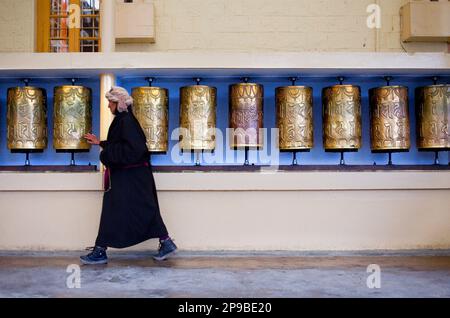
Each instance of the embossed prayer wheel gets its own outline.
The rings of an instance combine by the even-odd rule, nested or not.
[[[92,93],[90,88],[72,85],[66,85],[60,86],[54,88],[53,137],[53,147],[58,152],[88,152],[92,147],[83,136],[92,131]]]
[[[47,147],[48,142],[47,125],[47,101],[46,90],[39,88],[26,86],[24,87],[9,88],[7,95],[7,137],[8,149],[12,152],[43,152]]]
[[[371,146],[372,152],[398,152],[409,151],[410,147],[410,128],[409,111],[408,88],[401,86],[385,86],[376,88],[369,90],[371,128]]]
[[[450,122],[450,85],[433,85],[429,86],[417,88],[415,92],[417,141],[417,146],[419,149],[424,151],[429,150],[433,151],[446,150],[450,150],[449,120]]]
[[[217,96],[217,88],[201,85],[185,86],[180,89],[180,147],[182,151],[214,151],[216,144],[216,118]]]
[[[356,151],[360,149],[362,145],[362,139],[361,100],[361,90],[359,86],[349,85],[335,85],[335,86],[324,88],[322,93],[323,109],[323,142],[325,150],[331,152],[339,152]]]
[[[259,149],[263,148],[264,139],[263,138],[263,102],[264,90],[262,85],[251,83],[238,83],[230,86],[229,93],[229,99],[230,105],[229,110],[230,128],[232,129],[230,141],[230,147],[233,149]]]
[[[168,119],[169,93],[167,89],[148,86],[150,87],[137,87],[132,90],[132,96],[134,101],[132,110],[135,116],[138,120],[146,136],[148,150],[152,153],[166,153],[168,150],[168,127],[169,123]]]
[[[313,139],[313,88],[304,86],[287,86],[285,87],[280,87],[276,89],[276,120],[279,131],[279,147],[280,151],[306,151],[312,149],[314,144]]]

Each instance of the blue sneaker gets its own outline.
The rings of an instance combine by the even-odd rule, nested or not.
[[[177,250],[177,247],[171,238],[169,238],[159,243],[161,244],[159,246],[158,254],[154,255],[153,259],[157,261],[161,261],[165,260],[170,256],[174,254]]]
[[[91,250],[92,252],[85,256],[80,256],[80,260],[83,265],[94,265],[107,264],[108,260],[106,252],[106,248],[95,246],[96,247],[92,247],[85,249],[87,250]]]

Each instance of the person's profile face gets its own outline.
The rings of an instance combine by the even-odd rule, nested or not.
[[[117,108],[117,104],[118,104],[117,102],[109,101],[108,107],[113,115],[114,113],[115,115]]]

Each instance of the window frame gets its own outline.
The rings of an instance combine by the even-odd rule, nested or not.
[[[68,52],[81,52],[81,44],[82,40],[98,41],[98,52],[101,52],[101,9],[99,9],[99,15],[91,14],[83,14],[83,10],[81,7],[81,0],[69,0],[69,5],[77,4],[80,8],[80,19],[79,28],[68,28]],[[69,14],[61,14],[51,15],[51,0],[36,0],[36,51],[50,53],[51,52],[51,26],[50,24],[51,18],[69,18]],[[82,19],[87,17],[98,18],[98,37],[81,37],[81,25]],[[101,8],[101,2],[104,0],[99,0]],[[64,52],[54,52],[57,53],[66,53]]]

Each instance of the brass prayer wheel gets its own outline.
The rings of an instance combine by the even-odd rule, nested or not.
[[[408,88],[401,86],[385,86],[376,88],[369,90],[371,128],[371,148],[373,152],[395,152],[408,151],[410,148],[410,128],[409,111]]]
[[[288,86],[284,87],[280,87],[276,89],[276,120],[279,131],[279,147],[280,151],[303,151],[312,149],[314,144],[313,141],[313,90],[311,87],[299,86]]]
[[[230,86],[229,93],[229,103],[230,101],[229,115],[231,132],[230,145],[232,149],[244,148],[253,149],[262,149],[264,141],[262,127],[263,129],[263,102],[264,90],[262,85],[251,83],[239,83]]]
[[[86,152],[90,150],[91,146],[83,136],[92,131],[92,93],[90,88],[72,85],[66,85],[60,86],[54,88],[54,101],[53,124],[53,146],[56,151],[61,152]]]
[[[448,124],[449,126],[450,114],[449,108],[450,106],[450,85],[432,85],[429,86],[417,88],[415,92],[417,141],[417,147],[421,150],[446,150],[450,149],[450,138]]]
[[[358,151],[362,145],[362,139],[361,100],[361,90],[359,86],[349,85],[335,85],[335,86],[324,88],[322,93],[323,109],[323,142],[325,150],[332,152]]]
[[[168,131],[169,123],[168,119],[169,97],[169,93],[167,89],[148,86],[150,87],[137,87],[132,90],[133,104],[133,113],[139,122],[146,136],[148,151],[154,153],[166,153],[168,150]]]
[[[182,151],[214,151],[216,144],[216,135],[215,137],[216,122],[217,88],[201,85],[185,86],[180,89],[180,147]]]
[[[46,90],[39,88],[26,86],[24,87],[9,88],[7,95],[7,129],[8,149],[14,152],[41,152],[47,148],[48,141],[47,128],[47,101]]]

